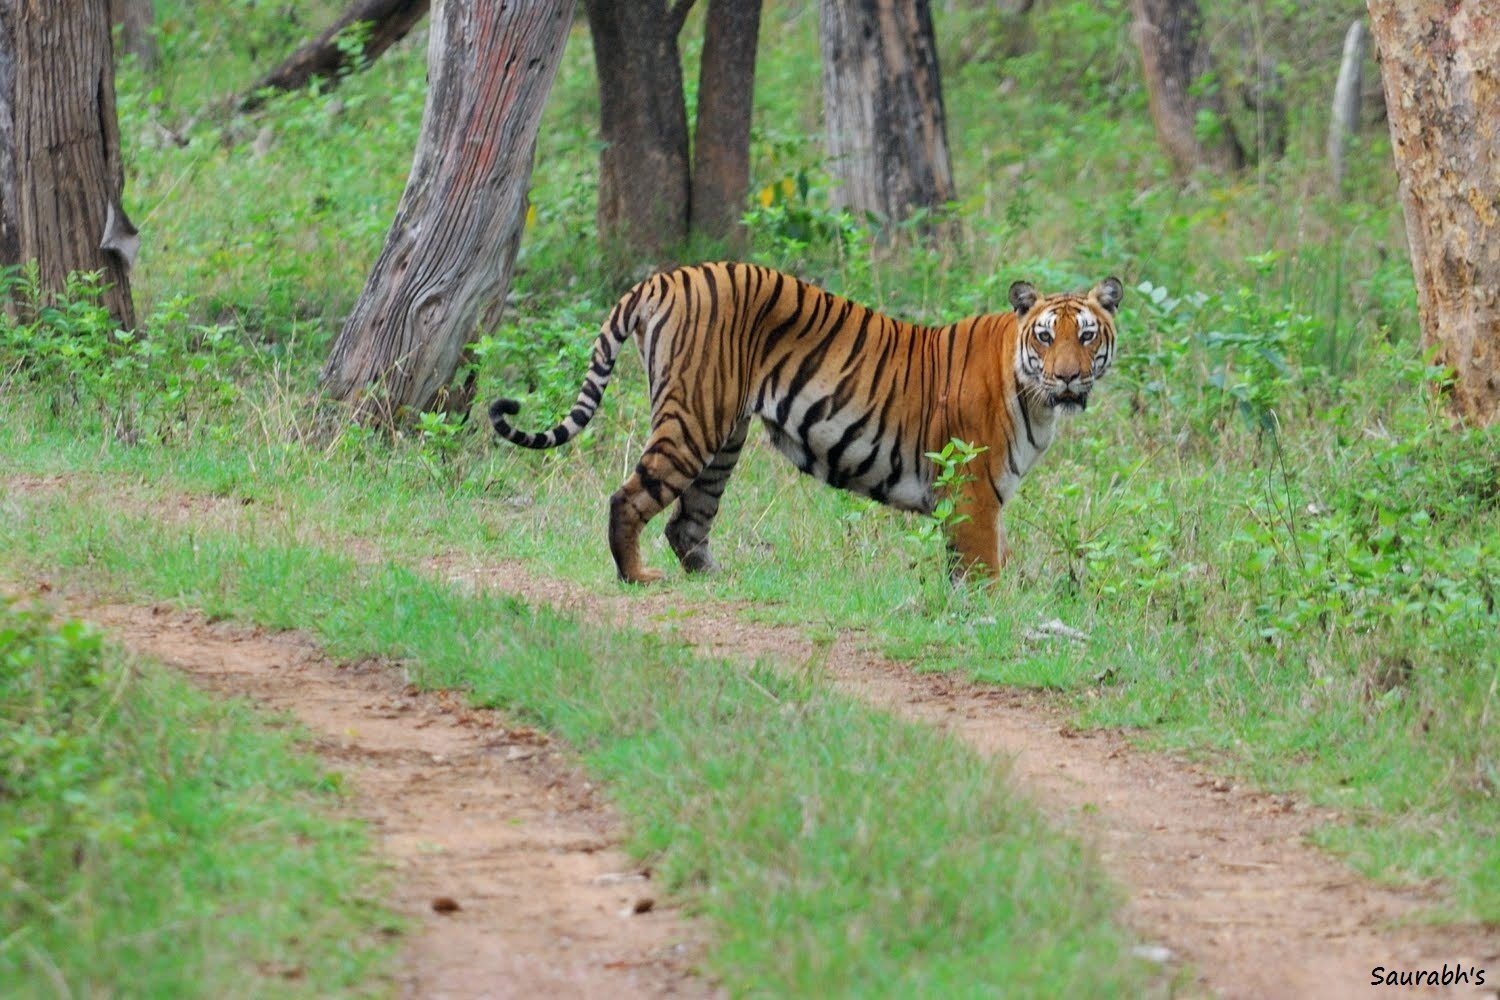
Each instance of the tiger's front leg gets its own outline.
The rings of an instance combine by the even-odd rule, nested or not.
[[[1001,517],[1001,505],[986,479],[981,477],[964,484],[955,508],[955,522],[948,527],[948,545],[952,563],[952,575],[954,579],[983,577],[991,581],[998,579],[1000,570],[1008,556]]]

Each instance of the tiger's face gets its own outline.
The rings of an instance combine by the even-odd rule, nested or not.
[[[1075,293],[1042,296],[1027,282],[1014,282],[1009,291],[1010,302],[1017,315],[1019,328],[1016,368],[1022,392],[1030,399],[1067,414],[1085,410],[1090,392],[1112,363],[1115,349],[1115,314],[1124,290],[1119,280],[1110,276],[1085,294]]]

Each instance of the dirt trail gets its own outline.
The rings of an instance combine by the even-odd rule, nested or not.
[[[733,603],[687,601],[668,584],[659,589],[601,593],[532,573],[520,564],[449,554],[426,560],[424,570],[456,584],[508,593],[604,623],[672,634],[709,654],[799,666],[814,658],[839,691],[902,717],[946,729],[982,754],[1011,760],[1021,786],[1060,827],[1080,833],[1130,895],[1126,916],[1144,943],[1195,969],[1197,991],[1231,998],[1364,997],[1389,993],[1371,985],[1372,969],[1427,970],[1476,966],[1486,970],[1485,986],[1428,990],[1400,988],[1401,996],[1500,997],[1500,935],[1479,926],[1437,927],[1397,924],[1438,900],[1428,892],[1380,887],[1304,843],[1309,832],[1332,816],[1296,800],[1238,787],[1199,767],[1131,747],[1119,733],[1077,731],[1040,695],[968,683],[944,674],[919,674],[871,655],[847,632],[820,649],[794,628],[746,623]],[[182,495],[174,505],[156,506],[164,518],[233,525],[245,514],[233,499]],[[68,479],[12,476],[0,481],[26,493],[68,489]],[[343,542],[360,558],[380,558],[372,546]],[[129,504],[125,483],[106,490],[114,501]]]
[[[397,976],[402,995],[427,1000],[442,998],[705,996],[714,992],[688,971],[701,950],[698,930],[658,899],[650,880],[618,850],[619,824],[564,754],[543,733],[507,726],[497,714],[468,707],[460,695],[416,693],[392,668],[371,664],[340,665],[323,658],[313,644],[292,634],[215,623],[158,606],[87,605],[73,599],[65,609],[102,627],[115,641],[182,671],[214,692],[243,696],[292,714],[315,736],[315,751],[350,780],[355,810],[367,820],[396,871],[397,909],[411,917],[412,931]]]
[[[429,559],[426,569],[456,583],[503,591],[618,626],[666,631],[710,654],[746,660],[762,658],[796,667],[816,656],[837,690],[897,715],[946,729],[983,754],[1013,759],[1013,772],[1044,811],[1066,829],[1079,830],[1130,895],[1126,918],[1151,949],[1166,947],[1173,962],[1190,962],[1198,974],[1196,988],[1228,998],[1369,997],[1374,967],[1410,970],[1475,965],[1488,970],[1484,988],[1431,990],[1434,995],[1495,997],[1500,974],[1500,937],[1477,927],[1397,927],[1393,924],[1436,900],[1426,892],[1379,887],[1303,843],[1309,831],[1331,816],[1286,798],[1239,787],[1189,764],[1133,748],[1117,733],[1077,731],[1038,695],[969,683],[945,674],[919,674],[868,654],[845,632],[829,648],[817,649],[794,628],[745,623],[731,604],[684,603],[670,588],[609,595],[532,574],[522,566],[449,556]]]

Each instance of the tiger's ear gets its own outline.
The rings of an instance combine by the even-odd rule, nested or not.
[[[1008,298],[1013,309],[1019,315],[1025,315],[1032,307],[1039,297],[1034,287],[1026,281],[1016,281],[1010,286]]]
[[[1091,290],[1090,295],[1096,302],[1111,314],[1115,313],[1123,295],[1123,288],[1120,280],[1112,276],[1103,280]]]

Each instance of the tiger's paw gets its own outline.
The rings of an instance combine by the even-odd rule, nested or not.
[[[705,546],[691,552],[680,560],[685,571],[690,574],[711,574],[719,571],[719,565]]]
[[[623,578],[624,582],[636,585],[648,585],[656,583],[664,579],[664,573],[658,569],[643,568],[630,575]]]

